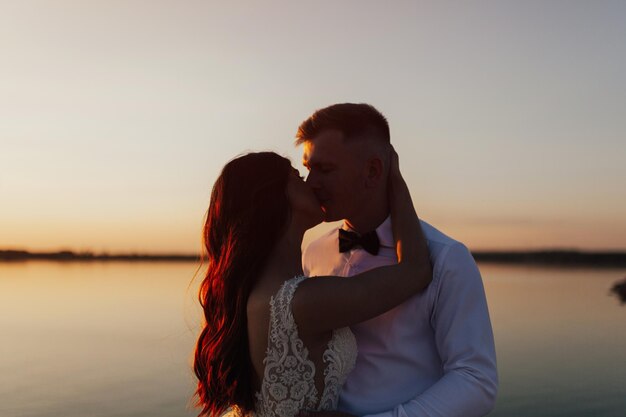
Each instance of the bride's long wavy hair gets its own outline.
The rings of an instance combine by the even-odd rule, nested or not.
[[[247,303],[249,295],[273,248],[285,229],[289,214],[289,204],[286,193],[287,182],[292,168],[289,160],[271,152],[245,154],[231,161],[224,167],[213,188],[209,207],[203,231],[203,244],[206,252],[207,270],[199,291],[199,300],[204,312],[205,323],[197,342],[194,360],[194,370],[198,380],[196,393],[198,407],[203,407],[199,416],[217,417],[229,407],[234,406],[244,413],[254,410],[254,396],[252,378],[253,370],[248,347],[247,318]]]

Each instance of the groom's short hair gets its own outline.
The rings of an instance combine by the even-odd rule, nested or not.
[[[390,143],[390,134],[389,125],[384,115],[371,105],[363,103],[341,103],[332,105],[316,111],[300,125],[296,134],[296,145],[300,145],[311,140],[320,133],[327,130],[337,130],[343,133],[345,140],[351,140],[361,138],[367,138],[374,139],[383,143]]]

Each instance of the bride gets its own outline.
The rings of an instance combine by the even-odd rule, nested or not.
[[[332,410],[336,408],[340,389],[356,358],[356,342],[348,326],[375,317],[398,305],[427,286],[433,278],[428,249],[406,185],[399,171],[397,154],[391,149],[389,176],[391,214],[399,264],[374,269],[351,278],[329,276],[304,279],[301,264],[301,246],[304,231],[322,222],[323,214],[314,193],[285,158],[271,152],[253,153],[239,157],[226,164],[213,188],[203,236],[209,264],[198,295],[204,311],[205,323],[197,342],[193,369],[199,381],[196,393],[202,416],[216,417],[227,412],[237,414],[252,414],[262,417],[292,417],[304,410]]]

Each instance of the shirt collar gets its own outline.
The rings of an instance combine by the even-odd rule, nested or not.
[[[381,247],[395,248],[395,242],[393,237],[391,217],[387,215],[387,218],[375,229],[379,239]],[[343,224],[341,228],[345,230],[355,231],[349,227],[344,220]]]

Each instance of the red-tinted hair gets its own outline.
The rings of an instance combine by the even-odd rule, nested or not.
[[[249,295],[270,254],[285,228],[289,214],[289,204],[286,193],[288,177],[292,169],[289,160],[270,152],[248,154],[237,158],[225,165],[213,188],[205,225],[203,238],[208,264],[206,275],[200,287],[199,299],[204,311],[205,323],[197,342],[194,361],[194,371],[199,381],[196,392],[198,400],[197,405],[202,408],[199,416],[217,417],[230,406],[235,406],[245,413],[254,409],[254,396],[252,378],[253,370],[248,347],[247,318],[247,303]]]

